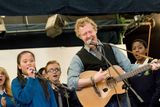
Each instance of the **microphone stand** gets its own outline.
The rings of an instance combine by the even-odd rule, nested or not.
[[[129,84],[126,79],[122,79],[122,80],[124,83],[125,87],[124,87],[127,93],[127,96],[128,106],[131,107],[131,105],[129,101],[128,90],[129,88],[131,90],[138,99],[140,102],[145,102],[143,100],[137,93]],[[93,51],[98,55],[102,56],[106,62],[107,63],[111,66],[118,75],[121,79],[122,78],[120,74],[110,62],[102,53],[96,50]],[[97,48],[97,46],[101,46],[102,51],[104,52],[104,50],[103,45],[95,45]],[[119,105],[120,107],[120,104]]]

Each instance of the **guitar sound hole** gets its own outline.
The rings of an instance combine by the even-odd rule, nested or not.
[[[106,79],[106,83],[111,84],[112,84],[116,83],[115,79],[113,77],[109,77]]]
[[[108,76],[107,81],[112,81],[114,78],[113,77],[109,77]]]
[[[104,88],[103,91],[103,92],[107,92],[108,90],[108,88]]]
[[[106,80],[106,83],[108,87],[113,88],[114,88],[115,84],[116,84],[116,80],[112,77],[108,77]]]

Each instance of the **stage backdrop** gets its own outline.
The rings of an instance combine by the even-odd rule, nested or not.
[[[0,15],[13,16],[41,15],[51,14],[60,13],[58,14],[75,15],[94,15],[98,14],[100,15],[104,14],[123,13],[138,13],[147,12],[145,13],[154,12],[160,12],[159,8],[160,6],[160,0],[46,0],[48,1],[44,0],[1,0],[0,7]]]
[[[1,50],[0,53],[0,57],[1,61],[0,62],[0,66],[5,68],[7,71],[9,75],[11,80],[17,76],[17,66],[16,59],[17,61],[17,56],[21,51],[28,50],[34,53],[36,58],[36,66],[38,71],[41,67],[45,66],[48,61],[52,60],[56,60],[60,63],[62,71],[61,80],[64,83],[68,82],[67,81],[67,70],[69,65],[72,58],[76,53],[77,52],[82,48],[80,47],[57,47],[55,48],[39,48],[25,49],[21,49],[5,50]],[[123,48],[126,48],[126,46],[124,45],[117,45]],[[127,53],[125,52],[124,52],[125,54]]]

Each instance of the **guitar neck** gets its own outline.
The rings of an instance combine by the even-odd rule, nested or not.
[[[121,81],[128,78],[132,77],[138,74],[147,70],[151,69],[151,65],[149,64],[147,64],[134,70],[130,72],[126,72],[125,74],[121,75],[120,76],[115,78],[117,82]]]

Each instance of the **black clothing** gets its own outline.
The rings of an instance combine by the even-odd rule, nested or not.
[[[131,86],[144,101],[142,104],[130,90],[129,93],[129,94],[132,106],[135,107],[156,107],[160,106],[160,104],[158,100],[159,100],[160,96],[160,71],[153,71],[150,70],[146,71],[135,76],[128,79],[130,84],[131,84]]]
[[[83,48],[77,53],[77,54],[81,60],[84,66],[84,71],[89,70],[94,70],[99,71],[100,67],[101,68],[104,70],[106,70],[109,66],[108,62],[107,64],[106,62],[103,57],[102,60],[100,60],[96,57],[93,55],[90,54],[92,53],[87,52],[87,50]],[[111,46],[107,45],[103,45],[105,46],[103,47],[105,52],[104,54],[106,58],[110,61],[111,64],[116,65],[117,65],[117,61],[116,60],[112,49]]]
[[[63,88],[68,86],[65,84],[61,84],[65,87],[60,86],[62,85],[58,86],[56,87],[58,88],[54,89],[53,90],[55,94],[56,99],[58,107],[60,107],[59,102],[58,100],[60,99],[57,97],[61,97],[63,107],[82,107],[79,101],[78,100],[78,99],[74,90],[70,90],[69,88]]]

